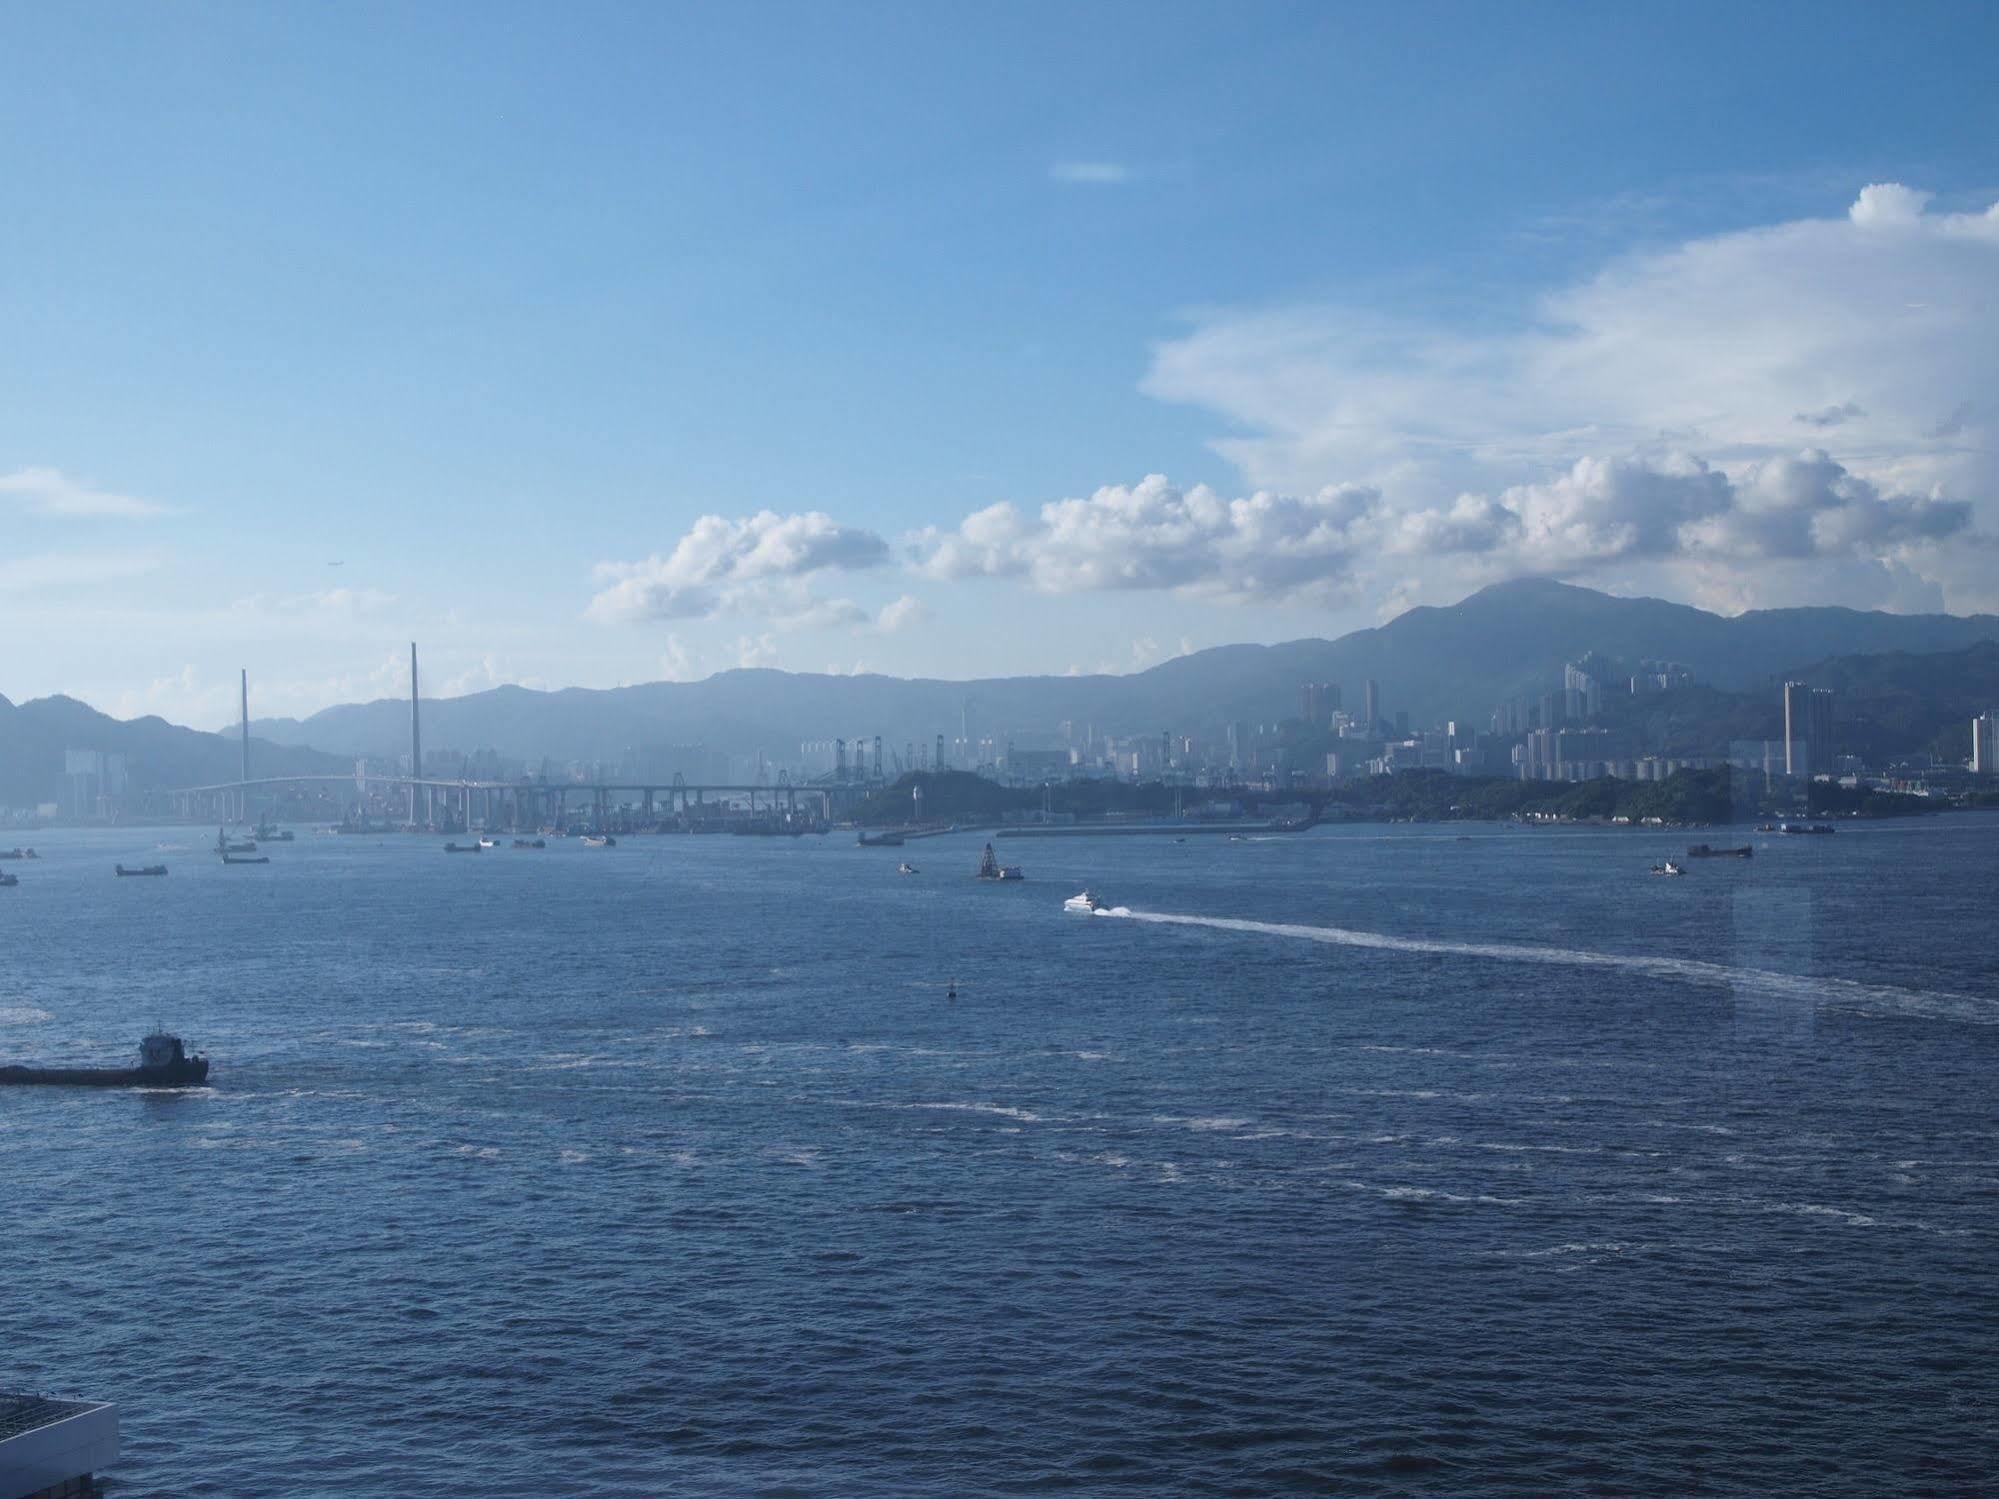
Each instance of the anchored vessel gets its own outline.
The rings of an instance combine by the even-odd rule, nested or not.
[[[984,848],[981,861],[977,871],[977,878],[1003,881],[1024,879],[1024,874],[1020,866],[1003,866],[998,863],[992,845],[988,842]]]
[[[176,1088],[201,1086],[209,1072],[209,1060],[201,1054],[188,1055],[180,1037],[156,1031],[138,1043],[139,1066],[120,1068],[48,1068],[14,1065],[0,1067],[0,1084],[31,1084]]]
[[[1754,853],[1753,845],[1746,844],[1739,847],[1728,848],[1716,847],[1704,843],[1688,846],[1687,856],[1691,858],[1718,858],[1722,857],[1751,858]]]
[[[129,868],[120,864],[115,865],[115,874],[120,877],[163,877],[169,872],[163,863],[133,868]]]

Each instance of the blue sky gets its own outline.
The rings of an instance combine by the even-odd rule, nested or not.
[[[631,682],[749,663],[931,675],[1122,669],[1219,642],[1335,633],[1526,570],[1729,608],[1818,600],[1897,608],[1999,608],[1988,581],[1999,256],[1999,102],[1987,76],[1999,29],[1991,6],[338,7],[159,5],[0,8],[0,174],[11,210],[0,244],[0,632],[0,693],[71,692],[110,710],[221,724],[245,664],[264,712],[400,691],[400,643],[423,641],[433,687]]]

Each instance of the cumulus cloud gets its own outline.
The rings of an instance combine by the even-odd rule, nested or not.
[[[1884,182],[1864,188],[1845,214],[1706,237],[1613,260],[1588,279],[1554,291],[1492,331],[1463,332],[1414,318],[1327,304],[1215,312],[1156,349],[1143,386],[1151,395],[1216,411],[1240,431],[1214,443],[1258,487],[1306,495],[1337,482],[1382,491],[1406,517],[1394,529],[1410,550],[1501,550],[1515,526],[1542,549],[1617,556],[1706,545],[1716,555],[1754,556],[1899,547],[1915,552],[1964,528],[1964,509],[1910,498],[1952,493],[1989,506],[1999,488],[1988,390],[1999,384],[1999,205],[1982,212],[1936,212],[1924,191]],[[1838,432],[1840,486],[1802,522],[1796,504],[1777,504],[1749,478],[1752,465],[1769,465],[1759,483],[1811,468],[1795,455],[1799,426]],[[1953,607],[1996,603],[1991,584],[1967,586],[1963,573],[1948,587]],[[1727,474],[1726,521],[1688,531]],[[1927,578],[1945,578],[1951,559],[1937,548],[1910,564]],[[1624,485],[1644,485],[1658,517],[1621,508]],[[1599,533],[1605,505],[1631,530],[1622,540]],[[1580,458],[1637,467],[1575,471]],[[1765,507],[1784,518],[1752,524]],[[1695,453],[1711,477],[1688,470]]]
[[[1184,490],[1156,473],[1131,486],[1106,486],[1085,497],[1053,501],[1031,517],[1007,502],[970,514],[955,530],[925,529],[906,538],[912,566],[935,580],[1014,576],[1047,593],[1167,589],[1231,600],[1279,597],[1303,590],[1324,591],[1345,579],[1355,550],[1356,528],[1379,508],[1379,492],[1354,486],[1330,486],[1307,498],[1264,492],[1228,500],[1203,484]]]
[[[27,467],[0,475],[0,499],[11,499],[41,514],[64,517],[144,518],[169,513],[164,505],[135,497],[98,489],[51,467]]]
[[[1850,471],[1821,450],[1743,464],[1736,476],[1689,455],[1580,459],[1550,480],[1509,486],[1496,494],[1467,493],[1435,505],[1395,505],[1377,488],[1335,485],[1303,498],[1266,491],[1226,500],[1205,485],[1183,490],[1161,475],[1044,505],[1033,517],[1008,504],[975,512],[954,531],[925,530],[907,538],[911,565],[934,579],[1016,578],[1045,593],[1156,589],[1232,602],[1329,601],[1344,597],[1357,578],[1426,559],[1471,558],[1490,570],[1568,575],[1628,561],[1724,567],[1780,559],[1905,560],[1909,549],[1959,536],[1972,525],[1971,505],[1935,495],[1888,491]]]
[[[602,562],[594,571],[604,586],[590,601],[589,616],[606,621],[710,618],[731,613],[768,613],[790,601],[795,615],[813,607],[785,589],[823,572],[864,570],[884,563],[890,554],[885,540],[870,531],[842,525],[820,511],[783,515],[767,510],[736,520],[714,515],[700,517],[667,554],[654,554],[638,562]]]
[[[904,594],[883,607],[876,617],[875,628],[880,634],[889,635],[927,623],[933,618],[933,613],[923,602],[911,595]]]

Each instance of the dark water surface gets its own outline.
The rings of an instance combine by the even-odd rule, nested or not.
[[[438,840],[302,838],[265,867],[221,868],[192,831],[51,835],[0,904],[0,1053],[8,1060],[117,1060],[156,1017],[215,1058],[215,1087],[193,1094],[0,1089],[0,1382],[112,1398],[124,1411],[118,1493],[513,1495],[1422,1492],[1974,1493],[1999,1483],[1999,818],[1959,818],[1758,842],[1754,861],[1697,863],[1681,881],[1645,874],[1685,839],[1646,833],[1354,828],[1260,841],[1109,839],[1009,843],[1027,883],[978,884],[975,837],[864,851],[841,839],[665,838],[447,858]],[[1134,916],[1064,916],[1059,901],[1087,882]],[[111,864],[157,858],[167,880],[115,880]]]

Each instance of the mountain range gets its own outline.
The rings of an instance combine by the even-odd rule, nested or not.
[[[216,784],[236,779],[241,773],[241,744],[238,735],[204,732],[173,725],[156,716],[118,721],[73,698],[59,695],[16,704],[0,696],[0,807],[23,808],[61,799],[66,750],[95,750],[125,756],[127,778],[134,787]],[[352,760],[308,748],[252,739],[252,765],[254,776],[343,772],[352,770]]]
[[[1215,732],[1230,721],[1270,722],[1296,713],[1301,682],[1337,682],[1349,710],[1359,709],[1365,680],[1378,681],[1383,716],[1406,710],[1416,726],[1453,718],[1482,723],[1495,703],[1558,686],[1562,663],[1593,650],[1616,660],[1667,659],[1684,664],[1702,681],[1729,691],[1761,690],[1812,663],[1834,657],[1961,651],[1982,641],[1999,641],[1999,616],[1897,615],[1829,607],[1758,610],[1730,617],[1651,598],[1625,598],[1542,578],[1491,585],[1452,606],[1416,608],[1381,626],[1337,638],[1209,648],[1130,675],[1000,678],[965,681],[732,670],[698,681],[542,692],[513,686],[422,704],[425,745],[462,751],[489,748],[522,760],[616,759],[629,747],[701,744],[715,751],[793,760],[801,740],[882,736],[889,746],[957,736],[964,721],[975,735],[1049,742],[1064,721],[1102,733]],[[263,740],[343,754],[394,755],[408,747],[408,703],[392,699],[330,708],[302,720],[260,720],[251,727]]]

